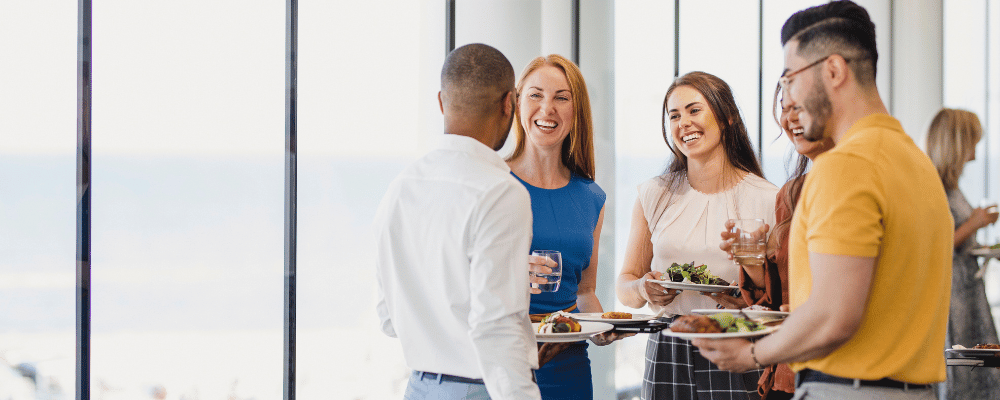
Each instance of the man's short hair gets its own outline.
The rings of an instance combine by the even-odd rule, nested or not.
[[[875,83],[878,56],[875,27],[867,11],[861,6],[849,0],[840,0],[802,10],[790,16],[782,27],[781,36],[782,47],[793,39],[798,41],[798,55],[806,55],[825,56],[831,54],[839,54],[847,60],[859,83],[866,86]]]
[[[442,98],[447,109],[472,115],[484,115],[495,108],[495,104],[503,100],[504,94],[514,90],[514,71],[508,59],[498,50],[488,45],[478,43],[465,45],[454,50],[447,56],[441,74],[441,86]]]

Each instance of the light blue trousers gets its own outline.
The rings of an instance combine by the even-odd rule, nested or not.
[[[414,372],[411,376],[404,396],[404,400],[490,400],[490,397],[486,390],[486,386],[482,384],[474,384],[443,381],[426,377],[422,378],[420,372]]]

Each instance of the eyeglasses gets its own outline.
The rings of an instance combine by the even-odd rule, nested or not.
[[[782,90],[787,90],[793,76],[819,64],[835,54],[830,54],[813,62],[803,67],[791,72],[783,74],[779,79],[779,84]],[[850,59],[844,58],[845,62],[850,62]]]

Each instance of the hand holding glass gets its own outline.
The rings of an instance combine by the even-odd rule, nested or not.
[[[534,256],[545,257],[555,263],[547,263],[552,270],[550,274],[540,274],[533,272],[529,272],[531,276],[543,278],[548,282],[544,284],[531,283],[531,288],[538,289],[542,292],[557,292],[561,281],[562,267],[561,252],[552,250],[535,250],[530,254]]]
[[[767,244],[766,226],[763,219],[740,219],[733,221],[734,225],[731,231],[735,236],[732,245],[732,253],[737,264],[748,266],[763,266],[766,254]]]

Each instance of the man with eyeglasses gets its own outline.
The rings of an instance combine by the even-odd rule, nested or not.
[[[851,1],[837,1],[800,11],[789,18],[782,29],[786,68],[780,82],[786,99],[792,101],[809,141],[831,137],[836,147],[818,157],[805,182],[792,223],[789,243],[790,315],[777,332],[754,343],[739,339],[693,341],[704,356],[726,370],[739,371],[788,362],[797,373],[796,398],[823,399],[868,398],[901,399],[935,399],[931,384],[946,380],[944,350],[950,290],[953,224],[944,190],[932,164],[885,108],[875,84],[877,54],[874,25],[865,9]]]

